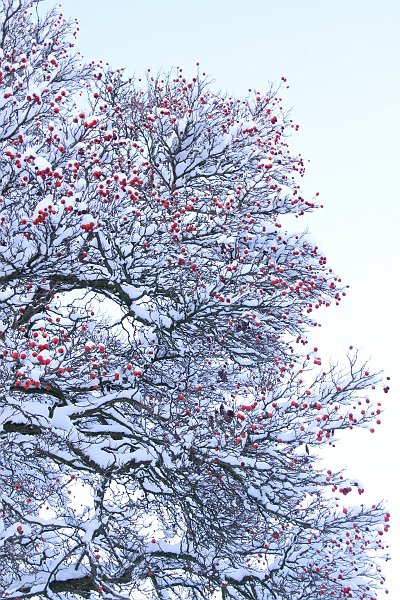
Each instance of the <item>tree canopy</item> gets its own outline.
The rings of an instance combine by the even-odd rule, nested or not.
[[[357,360],[357,352],[350,347],[344,366],[324,365],[318,349],[307,342],[308,331],[318,325],[317,311],[339,304],[346,290],[316,245],[295,228],[295,219],[318,207],[318,198],[303,198],[299,182],[304,172],[303,158],[290,152],[287,139],[297,128],[281,97],[286,81],[240,99],[218,92],[200,69],[189,78],[180,71],[137,79],[103,64],[84,64],[74,48],[75,27],[55,10],[39,17],[36,1],[1,0],[0,5],[0,532],[0,589],[2,598],[95,598],[313,600],[319,597],[373,599],[384,583],[379,560],[387,554],[383,536],[390,516],[381,505],[361,505],[362,484],[340,472],[327,471],[318,461],[319,448],[333,442],[336,431],[366,427],[372,430],[378,422],[385,383]]]

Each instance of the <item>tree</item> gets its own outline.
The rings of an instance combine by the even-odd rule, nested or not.
[[[37,1],[1,0],[0,311],[0,449],[1,455],[0,586],[2,598],[159,598],[310,599],[318,597],[372,599],[383,583],[379,559],[386,551],[382,538],[391,516],[381,506],[347,505],[347,497],[364,493],[361,483],[318,465],[318,448],[333,441],[335,432],[379,423],[382,380],[357,362],[357,353],[350,348],[347,369],[324,367],[317,348],[308,349],[307,331],[316,325],[316,309],[339,303],[346,289],[326,264],[326,259],[304,234],[286,232],[296,218],[318,206],[302,197],[298,181],[304,170],[303,159],[290,153],[286,138],[297,127],[283,108],[279,85],[239,100],[214,91],[204,74],[187,78],[179,71],[135,81],[103,64],[82,65],[72,42],[75,28],[54,11],[44,17],[37,16]],[[378,405],[369,400],[376,389]]]

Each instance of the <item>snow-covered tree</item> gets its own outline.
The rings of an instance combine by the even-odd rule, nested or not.
[[[345,290],[316,246],[295,230],[295,219],[316,207],[317,198],[305,200],[299,186],[304,162],[287,148],[288,135],[297,128],[282,107],[280,85],[240,100],[214,91],[202,73],[186,79],[181,71],[135,81],[101,64],[82,66],[73,45],[74,28],[54,11],[46,17],[37,16],[37,1],[1,0],[0,111],[0,584],[1,598],[43,598],[259,599],[374,598],[383,581],[379,558],[384,555],[389,516],[380,505],[369,507],[358,502],[363,484],[319,465],[318,448],[333,441],[335,431],[375,426],[379,419],[382,384],[349,350],[346,369],[323,365],[317,348],[309,348],[306,336],[323,307],[338,304]],[[369,401],[376,387],[377,405]]]

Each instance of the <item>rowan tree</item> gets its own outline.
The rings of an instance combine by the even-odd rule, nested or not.
[[[294,220],[318,206],[318,198],[305,200],[298,185],[304,171],[303,159],[290,151],[287,138],[298,128],[284,109],[281,96],[286,81],[239,99],[216,92],[204,74],[185,77],[181,70],[137,80],[102,64],[83,65],[74,47],[75,28],[55,11],[44,17],[37,14],[37,1],[1,0],[0,133],[0,391],[0,586],[2,598],[154,598],[295,599],[338,598],[373,599],[384,581],[379,560],[387,551],[381,535],[388,529],[389,514],[379,505],[358,504],[362,483],[320,465],[319,448],[334,442],[334,432],[378,425],[383,384],[349,351],[345,367],[324,365],[318,350],[306,340],[320,309],[339,303],[346,290],[317,247],[295,229]]]

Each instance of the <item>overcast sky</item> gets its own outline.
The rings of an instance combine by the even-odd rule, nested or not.
[[[148,66],[156,71],[180,65],[191,75],[197,62],[215,81],[215,87],[242,95],[249,88],[262,90],[285,74],[291,87],[286,94],[286,107],[293,107],[294,119],[302,125],[291,146],[311,160],[302,188],[311,195],[318,191],[325,208],[303,222],[334,268],[351,287],[345,304],[320,316],[325,325],[318,334],[318,345],[339,361],[349,344],[359,347],[375,369],[384,368],[391,377],[391,393],[384,397],[387,408],[380,431],[374,434],[363,432],[353,441],[353,435],[333,460],[349,467],[349,472],[363,481],[372,500],[386,498],[390,511],[397,520],[392,532],[393,560],[387,572],[393,599],[400,598],[400,583],[396,583],[400,566],[400,501],[398,431],[400,424],[399,346],[400,334],[399,302],[400,156],[400,0],[102,0],[63,0],[64,14],[80,19],[78,47],[87,59],[102,59],[140,75]]]

